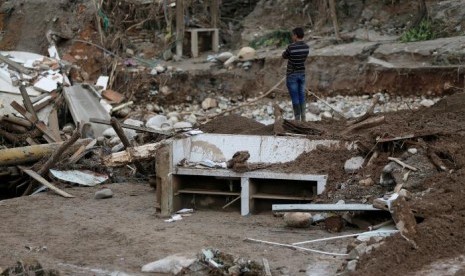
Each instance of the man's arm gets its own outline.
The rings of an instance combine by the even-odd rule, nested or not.
[[[287,59],[288,59],[290,54],[289,49],[289,48],[288,46],[284,52],[283,51],[282,58]]]

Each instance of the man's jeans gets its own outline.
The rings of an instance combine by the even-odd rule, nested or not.
[[[289,75],[288,74],[286,81],[287,88],[288,88],[291,99],[293,105],[300,105],[305,103],[305,73],[293,73]]]

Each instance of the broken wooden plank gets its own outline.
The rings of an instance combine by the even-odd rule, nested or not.
[[[61,137],[55,137],[54,133],[50,131],[44,123],[40,121],[38,121],[34,119],[32,114],[26,111],[20,104],[15,101],[13,101],[10,105],[18,112],[22,115],[29,121],[38,129],[43,133],[44,137],[49,143],[54,142],[59,142],[61,141]]]
[[[73,134],[69,139],[59,146],[57,150],[52,153],[52,154],[46,162],[40,168],[37,172],[39,175],[43,175],[59,161],[59,159],[64,152],[64,151],[68,149],[79,139],[81,134],[80,135],[79,125],[78,125],[75,130]],[[24,195],[28,195],[31,191],[34,183],[32,181],[30,184],[23,194],[24,197]]]
[[[32,170],[24,167],[23,166],[19,166],[17,167],[23,171],[23,172],[27,174],[31,177],[37,181],[41,184],[45,186],[59,195],[60,195],[66,198],[74,198],[74,196],[58,188],[49,182],[44,178],[40,175]]]
[[[110,121],[113,128],[120,139],[125,149],[132,147],[131,143],[130,142],[120,124],[116,118],[112,117]],[[134,164],[139,172],[140,173],[145,174],[146,172],[144,168],[140,162],[136,161],[135,160]],[[133,145],[136,146],[136,145],[137,144]]]
[[[124,128],[136,130],[144,132],[166,135],[168,136],[174,134],[171,132],[163,131],[145,127],[141,127],[127,124],[121,123],[120,124],[122,128]],[[111,124],[110,120],[104,120],[96,118],[90,118],[89,122],[95,123],[108,125],[112,125]]]
[[[24,85],[20,85],[19,88],[21,95],[23,99],[23,103],[26,110],[30,113],[31,113],[32,117],[35,121],[39,121],[39,119],[37,115],[33,106],[33,104],[28,94]]]
[[[398,159],[393,157],[388,157],[388,160],[393,161],[400,165],[404,168],[407,168],[413,171],[417,171],[418,169],[405,163]]]
[[[156,153],[158,149],[159,149],[165,145],[171,143],[172,139],[167,139],[162,141],[155,143],[143,145],[138,147],[130,148],[126,149],[125,151],[114,153],[110,155],[103,158],[103,162],[105,166],[115,167],[118,166],[122,166],[131,163],[135,161],[140,161],[155,158]]]
[[[58,114],[56,108],[52,108],[48,118],[48,126],[50,130],[55,136],[56,137],[60,137],[60,131],[59,127]]]
[[[73,164],[77,162],[85,155],[86,151],[90,149],[96,145],[97,141],[96,139],[93,139],[91,142],[86,145],[81,145],[77,151],[69,158],[68,163],[69,164]]]
[[[371,128],[379,125],[385,122],[385,117],[383,116],[378,116],[380,117],[369,118],[359,123],[352,125],[344,130],[342,133],[343,134],[347,134],[356,130],[363,129]]]
[[[3,121],[7,121],[14,124],[22,126],[28,128],[32,127],[33,124],[27,120],[23,118],[17,117],[16,116],[7,114],[8,115],[4,115],[1,120]]]
[[[21,73],[28,74],[30,71],[22,65],[12,60],[7,57],[3,56],[5,55],[0,54],[0,61],[5,63],[12,68],[17,71]]]
[[[108,113],[100,103],[98,98],[95,97],[92,92],[85,89],[80,85],[74,85],[70,87],[64,87],[63,93],[71,114],[75,123],[85,122],[90,122],[89,118],[96,118],[106,120],[110,120],[110,116]],[[92,127],[95,137],[100,137],[107,128],[107,127],[97,124],[93,123]]]

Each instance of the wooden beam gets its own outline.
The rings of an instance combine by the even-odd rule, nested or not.
[[[27,174],[35,180],[39,182],[41,184],[45,186],[59,195],[60,195],[66,198],[74,198],[74,196],[58,188],[49,182],[40,175],[32,170],[22,166],[18,166],[18,168],[22,171]]]
[[[335,32],[335,36],[337,40],[341,40],[340,34],[339,31],[339,27],[337,17],[337,12],[336,7],[335,0],[328,0],[329,2],[330,12],[333,23],[334,30]]]
[[[60,142],[62,141],[60,137],[55,137],[54,133],[50,131],[46,125],[41,121],[37,121],[31,113],[30,113],[25,109],[20,104],[15,101],[13,101],[10,105],[18,112],[29,121],[38,129],[42,132],[44,137],[49,143],[54,142]]]
[[[31,72],[26,68],[20,64],[14,61],[13,61],[7,57],[6,57],[1,54],[0,55],[0,61],[5,63],[12,68],[21,73],[29,74],[27,73]]]
[[[176,0],[176,55],[180,58],[182,57],[183,53],[183,44],[185,28],[183,27],[185,26],[184,19],[184,5],[183,0]]]
[[[126,149],[125,151],[114,153],[104,158],[103,162],[105,166],[113,167],[126,165],[135,161],[147,160],[148,159],[155,158],[156,153],[161,147],[170,143],[172,139],[168,139],[156,143],[148,144],[137,147],[131,148]]]
[[[218,28],[219,23],[220,11],[219,1],[217,0],[211,0],[210,5],[211,23],[211,27],[214,28]]]
[[[0,166],[6,166],[17,165],[37,161],[46,156],[49,156],[61,146],[62,142],[58,143],[43,144],[21,147],[12,148],[4,149],[0,150]],[[79,146],[90,143],[91,139],[79,139],[69,150],[76,150]]]

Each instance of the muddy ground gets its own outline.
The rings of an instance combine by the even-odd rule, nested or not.
[[[0,250],[0,267],[5,268],[22,259],[35,258],[47,269],[55,268],[65,275],[107,275],[119,271],[134,275],[141,275],[140,270],[142,266],[172,254],[189,252],[198,253],[202,248],[213,247],[234,255],[259,261],[266,257],[269,261],[274,275],[310,275],[323,272],[333,274],[343,260],[339,258],[295,251],[290,249],[244,242],[245,237],[280,242],[295,242],[324,237],[333,236],[316,226],[309,229],[287,229],[281,217],[273,217],[270,212],[242,218],[239,212],[198,211],[180,221],[169,223],[156,216],[154,190],[147,185],[126,183],[107,185],[115,193],[113,198],[102,200],[94,200],[94,192],[100,188],[76,188],[66,189],[77,198],[66,199],[50,193],[43,193],[36,196],[12,199],[0,202],[1,213],[0,218],[1,245]],[[317,245],[313,248],[333,252],[342,252],[351,240],[342,240],[334,242]]]

